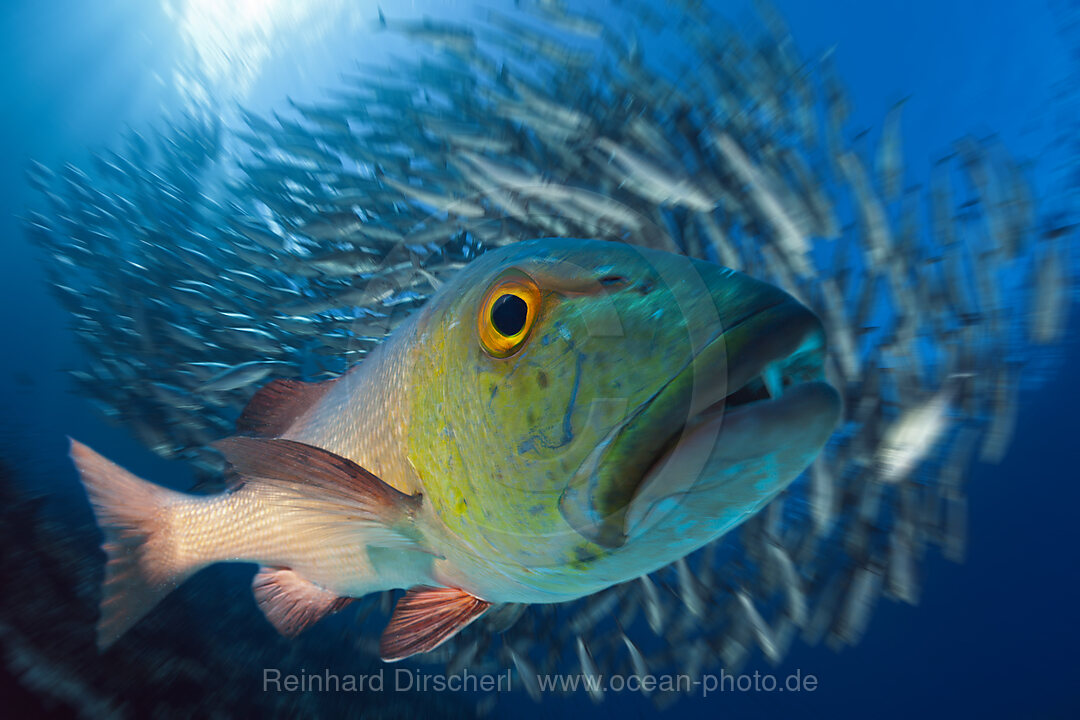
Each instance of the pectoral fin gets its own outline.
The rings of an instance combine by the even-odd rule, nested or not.
[[[454,588],[417,587],[409,590],[398,602],[380,641],[380,657],[387,662],[392,662],[434,649],[453,636],[485,612],[492,604],[462,590]]]
[[[327,615],[339,611],[350,603],[353,598],[339,596],[306,580],[290,569],[261,568],[253,580],[253,590],[257,604],[268,620],[280,634],[290,637],[295,636]]]
[[[234,470],[248,482],[256,482],[279,491],[284,495],[281,501],[307,513],[303,514],[312,531],[320,534],[320,539],[326,542],[354,540],[352,534],[360,532],[365,544],[387,547],[411,546],[415,540],[415,531],[411,523],[420,508],[421,497],[403,494],[352,461],[321,448],[290,440],[265,438],[231,437],[212,445],[223,454]]]

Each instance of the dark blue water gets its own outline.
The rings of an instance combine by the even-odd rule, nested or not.
[[[959,566],[930,553],[920,605],[913,607],[880,601],[861,645],[838,652],[797,644],[779,668],[770,668],[758,657],[748,671],[815,674],[819,689],[800,693],[726,693],[684,699],[668,714],[690,717],[750,716],[895,717],[1080,717],[1080,620],[1080,577],[1075,556],[1080,540],[1076,407],[1080,398],[1078,323],[1075,317],[1051,381],[1023,395],[1018,431],[1006,460],[998,466],[977,465],[969,481],[970,531],[967,561]],[[184,44],[176,25],[156,2],[14,2],[0,8],[0,79],[7,101],[2,116],[0,182],[0,306],[5,323],[0,355],[0,425],[33,486],[89,517],[66,453],[66,435],[76,436],[141,476],[167,481],[185,477],[188,470],[155,458],[120,428],[108,427],[72,390],[62,371],[82,362],[61,310],[47,294],[34,251],[22,238],[16,215],[36,199],[22,176],[26,161],[32,157],[50,165],[85,161],[88,149],[114,143],[124,128],[156,122],[179,101],[170,80]],[[1069,122],[1067,98],[1075,90],[1078,50],[1062,33],[1069,3],[976,2],[965,0],[864,3],[853,0],[778,3],[805,53],[837,45],[836,61],[855,105],[854,127],[878,128],[886,109],[905,96],[904,145],[909,180],[928,177],[930,166],[962,133],[997,133],[1014,152],[1034,159],[1031,173],[1043,196],[1064,204],[1063,173],[1074,167],[1075,150],[1053,143]],[[334,60],[368,59],[341,28],[307,61],[308,74],[287,70],[290,60],[276,57],[254,87],[249,104],[265,108],[334,80]],[[522,718],[585,714],[644,717],[655,711],[639,697],[612,695],[598,708],[584,696],[535,704],[520,694],[500,703],[497,714]],[[423,6],[447,17],[463,11],[455,4],[432,2]]]

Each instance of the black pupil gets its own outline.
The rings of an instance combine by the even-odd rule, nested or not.
[[[529,308],[524,300],[514,294],[504,294],[498,298],[492,306],[491,315],[492,324],[499,333],[506,337],[510,337],[520,332],[525,325]]]

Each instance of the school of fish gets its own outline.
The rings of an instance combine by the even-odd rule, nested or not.
[[[974,461],[999,462],[1015,428],[1021,380],[1037,377],[1065,329],[1073,295],[1075,229],[1067,217],[1041,212],[1021,165],[993,138],[961,138],[937,163],[924,188],[905,175],[901,145],[902,104],[888,112],[874,150],[848,126],[849,101],[828,57],[803,59],[779,16],[764,6],[762,37],[746,39],[702,3],[684,2],[666,16],[645,3],[622,1],[634,30],[577,13],[557,2],[524,3],[512,14],[491,11],[475,24],[396,19],[380,11],[374,26],[415,39],[417,55],[355,69],[322,104],[292,103],[281,115],[208,107],[151,134],[128,133],[123,149],[97,152],[91,168],[30,166],[27,173],[44,202],[25,219],[58,300],[68,311],[89,363],[71,373],[80,393],[160,455],[198,465],[207,490],[222,490],[225,467],[246,479],[237,491],[301,494],[312,483],[288,477],[291,445],[324,449],[314,460],[396,504],[391,517],[366,505],[355,512],[379,515],[385,544],[422,557],[405,583],[318,577],[324,611],[341,609],[341,598],[383,591],[356,606],[359,626],[372,614],[391,615],[391,589],[434,582],[492,600],[468,619],[388,654],[482,672],[511,666],[537,700],[536,674],[567,670],[613,673],[738,671],[755,648],[775,664],[799,635],[808,643],[856,644],[879,597],[918,603],[921,560],[933,545],[954,561],[964,557],[967,515],[964,480]],[[641,271],[620,269],[624,257],[655,267],[690,262],[709,288],[753,277],[780,288],[789,308],[811,308],[825,329],[820,371],[843,400],[839,427],[804,474],[794,461],[767,507],[720,540],[694,535],[680,549],[598,571],[636,519],[631,489],[613,499],[607,487],[650,488],[602,474],[546,492],[536,519],[569,527],[558,560],[529,558],[529,545],[503,531],[530,514],[526,503],[482,520],[473,504],[492,489],[477,478],[425,473],[418,485],[371,447],[343,437],[294,400],[314,381],[352,399],[359,378],[390,374],[397,349],[434,315],[450,312],[473,335],[483,294],[510,267],[546,292],[566,278],[528,270],[540,257],[572,255],[571,246],[592,257],[569,265],[596,269],[574,293],[609,307],[640,284]],[[435,506],[451,534],[483,526],[483,542],[518,553],[515,567],[575,568],[542,589],[542,579],[498,578],[460,557],[433,575],[431,549],[404,523]],[[520,425],[553,424],[528,440],[515,424],[471,428],[496,438],[487,448],[513,448],[507,468],[572,433],[603,435],[605,403],[592,401],[593,421],[572,418],[573,362],[551,384],[559,413]],[[317,619],[274,608],[274,597],[307,588],[301,572],[272,576],[290,558],[231,550],[223,555],[266,563],[254,588],[271,621],[290,632]],[[782,397],[790,380],[779,363],[752,371],[748,407]],[[620,333],[605,334],[601,312],[584,337],[635,356],[635,326],[619,311]],[[649,57],[647,36],[677,36],[692,58]],[[484,415],[473,407],[494,385],[464,391],[457,434]],[[85,471],[122,472],[77,444],[72,454]],[[465,468],[469,460],[435,452],[406,464]],[[380,653],[379,632],[369,629],[357,639],[362,650]],[[368,393],[391,396],[401,384],[383,375]],[[420,413],[411,419],[430,433],[443,421]],[[457,439],[463,448],[487,452],[480,438]],[[636,461],[650,463],[664,448],[648,447]],[[589,238],[575,246],[533,238]],[[675,699],[673,691],[653,695],[659,707]],[[405,609],[430,610],[431,596]],[[418,343],[447,346],[437,333]],[[238,418],[248,437],[232,440]],[[674,322],[698,327],[691,312]]]

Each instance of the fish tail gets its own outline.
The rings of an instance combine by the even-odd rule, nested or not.
[[[179,561],[169,534],[169,501],[183,495],[140,479],[79,442],[71,440],[70,455],[78,470],[90,500],[98,524],[104,535],[103,549],[107,559],[97,632],[98,649],[104,650],[147,613],[194,569]]]

